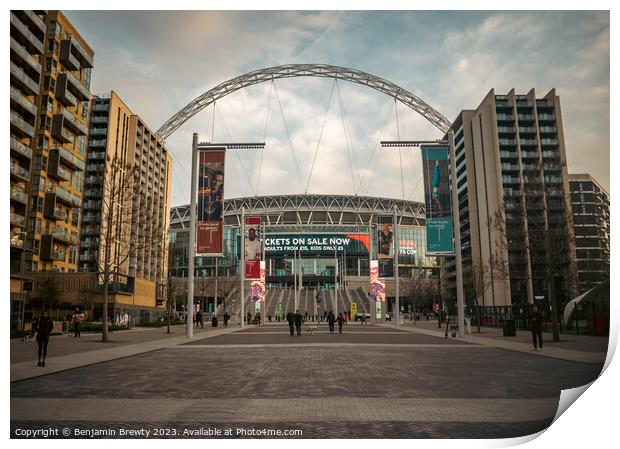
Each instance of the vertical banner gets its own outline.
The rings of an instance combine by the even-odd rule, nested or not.
[[[223,256],[223,220],[224,198],[225,148],[198,149],[198,184],[197,207],[197,226],[196,255],[205,256]]]
[[[357,304],[354,302],[352,302],[350,306],[351,310],[350,317],[351,320],[355,320],[357,313]]]
[[[393,216],[378,216],[377,221],[377,256],[379,267],[379,277],[385,278],[386,277],[394,277],[394,246],[393,223]]]
[[[251,301],[258,302],[264,302],[265,298],[265,285],[266,269],[266,265],[265,261],[259,261],[259,279],[255,280],[251,282]]]
[[[450,198],[449,161],[449,148],[438,146],[421,146],[423,168],[426,215],[427,249],[427,254],[454,254],[452,210]]]
[[[372,301],[385,302],[385,282],[379,278],[379,262],[376,260],[370,260],[370,292],[369,299]]]
[[[244,240],[245,262],[245,279],[258,279],[260,276],[260,263],[262,256],[260,229],[261,221],[260,217],[245,217],[245,233]]]

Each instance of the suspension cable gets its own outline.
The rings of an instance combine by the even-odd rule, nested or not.
[[[336,88],[338,96],[339,103],[343,127],[343,131],[345,139],[345,146],[351,175],[353,191],[354,193],[357,189],[356,186],[352,160],[351,155],[350,140],[347,134],[347,128],[344,109],[340,92],[339,84],[336,84]]]
[[[300,185],[300,191],[303,191],[303,182],[300,169],[295,154],[294,148],[291,137],[285,117],[282,105],[280,99],[278,91],[277,86],[274,81],[274,90],[276,94],[276,98],[277,98],[283,122],[289,143],[289,148],[290,148],[298,178]]]
[[[355,193],[357,196],[361,191],[362,187],[368,173],[369,168],[372,161],[378,152],[378,150],[380,143],[381,137],[390,118],[392,113],[392,107],[390,107],[382,126],[379,136],[379,140],[376,142],[374,147],[369,157],[367,162],[359,184],[358,185],[358,189]]]
[[[322,126],[317,144],[314,155],[309,175],[304,194],[307,194],[311,180],[312,175],[319,149],[322,138],[323,133],[330,107],[333,94],[337,79],[334,78],[327,105]]]
[[[271,99],[273,91],[274,86],[273,85],[273,80],[272,80],[269,93],[267,105],[267,109],[265,115],[264,127],[262,136],[263,138],[262,142],[266,142],[266,137],[268,125],[270,114],[270,109]],[[256,186],[255,195],[257,195],[259,191],[260,179],[264,150],[260,151],[260,156],[258,169],[257,180]]]
[[[253,187],[250,181],[250,177],[247,172],[242,162],[237,150],[233,149],[233,153],[235,154],[240,165],[246,180],[247,184],[253,192],[255,194]],[[233,142],[232,136],[226,124],[220,108],[218,107],[217,112],[223,125],[225,130],[228,137],[229,142]],[[248,191],[245,188],[242,192],[243,196],[247,196],[244,194]]]

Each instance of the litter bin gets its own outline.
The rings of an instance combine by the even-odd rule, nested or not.
[[[515,337],[516,335],[516,324],[514,319],[508,319],[503,321],[503,336],[506,337]]]
[[[218,318],[215,316],[214,315],[211,321],[212,323],[212,327],[218,327]]]

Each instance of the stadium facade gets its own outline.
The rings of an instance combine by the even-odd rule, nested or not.
[[[426,255],[425,211],[423,203],[383,198],[340,195],[273,195],[225,200],[224,219],[224,253],[222,257],[197,257],[195,267],[195,300],[203,310],[212,311],[213,298],[217,298],[218,314],[223,313],[223,307],[233,316],[239,312],[239,287],[242,208],[246,216],[261,217],[262,224],[259,230],[264,243],[266,266],[266,314],[276,316],[276,303],[282,303],[283,310],[291,310],[295,284],[300,289],[298,304],[300,310],[312,313],[317,293],[323,299],[318,312],[334,308],[340,311],[349,310],[352,302],[356,302],[360,310],[370,311],[367,294],[369,287],[369,261],[376,258],[377,219],[381,216],[392,216],[396,209],[398,218],[397,235],[399,242],[399,275],[402,290],[403,279],[421,276],[439,284],[439,266],[437,258]],[[187,284],[189,228],[189,205],[172,207],[170,225],[169,269],[174,283],[170,293],[178,307],[185,302]],[[337,248],[312,246],[298,251],[279,245],[285,238],[327,236],[345,239],[349,244]],[[387,311],[392,309],[395,292],[393,279],[387,278],[386,283]],[[246,310],[255,310],[246,298]],[[401,291],[403,310],[408,310]],[[367,244],[353,244],[362,240]]]

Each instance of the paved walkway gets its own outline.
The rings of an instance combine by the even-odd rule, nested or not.
[[[599,337],[568,335],[560,335],[561,342],[553,342],[550,334],[543,334],[543,351],[532,351],[531,333],[527,331],[517,331],[517,337],[503,337],[502,329],[492,328],[483,328],[480,334],[476,333],[476,328],[474,327],[471,334],[466,334],[464,339],[455,339],[464,342],[531,354],[538,357],[546,357],[576,362],[596,364],[604,363],[607,356],[608,337]],[[418,334],[445,338],[445,325],[439,330],[436,321],[419,321],[414,324],[410,322],[398,327],[393,324],[382,325],[382,327],[402,330]],[[449,334],[446,340],[454,340]]]
[[[155,434],[158,429],[169,429],[172,437],[201,437],[203,429],[295,429],[303,431],[303,438],[476,438],[517,437],[541,431],[551,423],[558,407],[560,390],[580,386],[595,379],[603,365],[570,361],[575,355],[567,352],[551,357],[530,352],[525,343],[484,337],[462,339],[444,338],[442,332],[421,326],[345,326],[343,334],[327,332],[326,324],[319,325],[315,335],[290,336],[286,323],[259,326],[199,329],[190,341],[184,335],[184,327],[175,327],[173,336],[161,329],[135,330],[112,334],[112,344],[99,343],[96,335],[75,340],[70,336],[54,337],[46,368],[36,368],[33,354],[37,344],[13,341],[11,373],[11,435],[24,437],[48,429],[83,437],[101,429],[116,430],[112,436],[121,437],[120,429],[136,432],[134,436],[161,437]],[[251,437],[250,433],[233,435]]]
[[[188,339],[185,335],[185,326],[173,326],[171,335],[166,333],[166,328],[147,329],[141,328],[110,333],[110,341],[105,343],[101,342],[101,334],[97,333],[89,334],[84,333],[80,339],[68,334],[50,337],[46,367],[37,367],[37,343],[13,339],[11,343],[11,382],[32,378],[80,367],[131,356],[187,343]],[[198,340],[230,333],[240,329],[239,327],[217,328],[206,327],[204,329],[195,327],[193,340]]]

